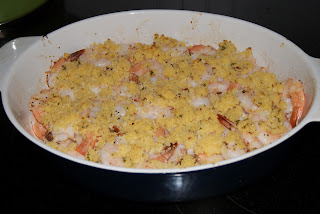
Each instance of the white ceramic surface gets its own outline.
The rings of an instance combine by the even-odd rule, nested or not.
[[[279,144],[294,134],[309,122],[320,121],[320,73],[320,60],[309,56],[289,40],[274,32],[260,26],[240,20],[219,15],[189,11],[161,10],[141,10],[122,12],[99,16],[71,24],[49,34],[45,37],[28,37],[15,39],[3,46],[0,50],[0,86],[4,108],[10,120],[19,131],[31,141],[46,150],[69,160],[99,168],[126,172],[145,173],[172,173],[204,169],[232,163],[258,154]],[[75,158],[48,147],[35,137],[30,129],[30,122],[31,114],[28,103],[30,96],[45,86],[45,72],[53,62],[66,52],[70,53],[87,47],[94,42],[103,42],[109,38],[117,42],[129,43],[134,42],[150,43],[155,33],[161,34],[185,41],[189,44],[208,44],[216,46],[221,40],[231,40],[241,51],[250,46],[259,65],[266,66],[281,79],[291,77],[299,79],[303,82],[306,95],[306,106],[302,120],[294,129],[278,140],[269,145],[233,159],[223,161],[214,165],[210,164],[182,169],[132,169],[103,165]]]

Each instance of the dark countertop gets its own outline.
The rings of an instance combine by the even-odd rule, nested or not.
[[[15,213],[22,210],[28,212],[55,213],[61,211],[76,213],[140,212],[147,213],[265,213],[319,213],[320,207],[318,191],[320,184],[320,180],[316,174],[319,168],[320,160],[320,141],[316,134],[320,129],[320,123],[312,123],[307,125],[292,137],[293,148],[287,162],[279,163],[279,167],[270,174],[258,181],[240,190],[223,195],[194,201],[162,204],[154,204],[138,203],[104,196],[80,186],[67,178],[48,161],[44,160],[39,161],[40,154],[42,149],[29,141],[15,129],[8,119],[1,104],[0,111],[0,122],[4,157],[1,165],[4,170],[1,174],[5,177],[4,188],[4,213]],[[249,0],[241,1],[208,1],[202,0],[194,1],[186,0],[140,1],[119,0],[114,2],[93,0],[85,1],[57,0],[59,1],[50,1],[35,11],[17,20],[0,26],[0,46],[17,37],[39,35],[44,35],[67,24],[86,18],[107,13],[135,9],[187,9],[226,15],[238,18],[261,25],[279,33],[295,43],[307,53],[312,56],[320,58],[319,22],[320,16],[318,9],[320,5],[319,1],[291,1],[289,2],[272,0],[264,1],[253,1]]]

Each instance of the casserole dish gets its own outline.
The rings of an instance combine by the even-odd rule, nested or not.
[[[10,42],[1,48],[0,55],[0,86],[4,108],[10,120],[19,131],[31,141],[43,148],[59,167],[74,180],[96,190],[112,196],[141,201],[181,201],[201,198],[228,192],[254,181],[269,172],[282,160],[286,157],[289,138],[309,122],[320,120],[320,91],[318,83],[320,76],[320,60],[309,56],[287,39],[269,30],[254,24],[228,17],[218,15],[189,11],[159,10],[145,10],[143,11],[130,11],[98,16],[69,25],[42,37],[33,37],[19,38]],[[258,65],[269,67],[281,81],[290,77],[303,81],[306,97],[306,103],[301,122],[293,129],[281,138],[266,146],[236,158],[219,162],[214,165],[210,164],[182,169],[135,169],[103,165],[75,158],[48,147],[36,138],[32,133],[30,121],[32,115],[29,109],[29,98],[44,86],[46,80],[44,71],[48,70],[52,62],[56,60],[66,52],[72,53],[95,42],[103,42],[109,38],[116,42],[131,43],[135,42],[150,43],[155,33],[164,35],[193,44],[216,44],[223,40],[231,40],[241,50],[251,46]]]

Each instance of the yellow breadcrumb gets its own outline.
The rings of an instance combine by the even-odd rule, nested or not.
[[[214,54],[202,53],[195,59],[184,42],[168,37],[156,34],[152,44],[117,44],[109,39],[101,44],[92,44],[77,60],[68,60],[69,54],[64,55],[65,62],[59,69],[55,68],[50,71],[54,85],[50,85],[50,96],[40,105],[43,112],[40,123],[48,129],[54,140],[45,140],[49,146],[69,154],[83,144],[87,133],[92,133],[95,137],[91,139],[95,146],[89,146],[83,158],[95,162],[100,162],[103,157],[101,151],[106,144],[116,146],[114,151],[110,151],[109,158],[116,158],[126,167],[161,168],[187,167],[207,163],[214,163],[225,154],[225,150],[231,146],[235,150],[247,152],[247,143],[242,136],[249,135],[257,138],[260,130],[277,136],[287,131],[285,124],[286,119],[284,110],[287,106],[281,96],[283,85],[277,80],[275,75],[256,65],[250,48],[240,52],[231,41],[222,41]],[[238,92],[249,96],[254,110],[248,112],[239,99]],[[72,131],[68,140],[57,141],[59,133],[71,127]],[[215,83],[222,84],[229,83],[225,90],[213,89]],[[217,115],[222,115],[230,121],[229,127],[219,119]],[[103,67],[94,62],[105,63]]]

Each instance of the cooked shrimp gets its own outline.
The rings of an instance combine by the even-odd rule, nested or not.
[[[154,155],[150,158],[166,163],[167,162],[175,163],[178,164],[187,152],[185,145],[183,144],[174,143],[169,146],[165,147],[163,151],[160,154]],[[157,142],[157,139],[160,137],[166,137],[166,136],[169,132],[163,128],[161,127],[159,127],[155,133],[153,137],[154,141]]]
[[[217,114],[217,118],[219,122],[229,130],[233,130],[237,129],[237,128],[236,124],[235,124],[227,118],[224,116],[220,114]]]
[[[178,145],[177,141],[176,143],[171,143],[170,146],[166,146],[163,151],[159,154],[152,156],[151,159],[154,159],[164,163],[167,163],[169,160],[173,155],[175,151],[178,146]]]
[[[84,49],[80,49],[82,50],[79,50],[73,53],[68,56],[67,61],[72,61],[70,62],[78,60],[83,53],[85,53],[86,50]]]
[[[246,151],[251,151],[255,149],[260,148],[265,145],[269,144],[274,141],[281,137],[283,135],[277,134],[272,134],[269,132],[260,130],[258,123],[256,123],[257,130],[258,132],[258,136],[256,137],[251,134],[252,133],[244,132],[240,132],[237,128],[236,124],[231,121],[227,118],[219,114],[218,113],[218,118],[219,122],[223,125],[229,130],[236,131],[238,132],[240,137],[244,143],[246,148]],[[237,150],[233,148],[233,149],[229,148],[230,146],[230,144],[228,144],[229,147],[228,147],[230,151],[232,151]],[[238,152],[243,153],[240,150],[236,152]]]
[[[124,165],[123,159],[119,157],[114,157],[114,154],[118,152],[118,146],[117,142],[111,143],[106,142],[103,146],[100,151],[100,161],[102,164],[109,165],[118,166],[120,167]]]
[[[81,115],[86,117],[89,118],[96,118],[100,110],[100,107],[102,103],[102,101],[98,99],[92,99],[90,104],[92,105],[90,107],[86,109],[81,112]]]
[[[238,90],[237,95],[238,98],[240,102],[240,104],[244,110],[245,112],[250,113],[257,111],[259,108],[258,106],[254,104],[250,95],[250,92],[249,92],[245,90]]]
[[[198,58],[201,54],[204,55],[210,55],[212,56],[216,54],[216,49],[211,46],[207,45],[195,45],[193,46],[188,48],[189,52],[191,55],[193,60]]]
[[[89,132],[90,133],[87,133],[85,138],[82,142],[82,143],[78,145],[75,149],[75,151],[79,152],[80,154],[84,155],[88,152],[89,148],[89,147],[94,148],[96,141],[97,143],[97,138],[95,137],[93,133]]]
[[[224,160],[223,159],[223,156],[220,154],[214,154],[210,156],[209,156],[205,153],[200,153],[202,154],[195,155],[196,160],[201,164],[214,163],[220,161]]]
[[[181,161],[183,157],[186,153],[187,152],[186,148],[184,144],[178,144],[170,158],[169,157],[168,162],[174,163],[178,164]]]
[[[46,79],[47,85],[49,88],[53,86],[54,86],[54,80],[57,76],[59,72],[63,67],[67,61],[71,61],[71,62],[79,59],[79,58],[85,51],[85,49],[84,49],[77,51],[69,55],[70,56],[66,58],[62,57],[57,60],[50,68],[50,69],[47,73]]]
[[[303,111],[305,103],[305,95],[302,82],[298,80],[290,79],[288,79],[285,83],[285,87],[284,91],[285,97],[289,98],[291,99],[292,111],[290,118],[290,123],[293,129],[296,125],[297,125],[302,116]]]
[[[41,118],[45,115],[45,111],[43,110],[42,106],[49,98],[51,91],[47,89],[44,89],[40,91],[40,93],[35,95],[31,97],[30,108],[34,117],[33,116],[34,120],[32,122],[32,129],[34,133],[39,139],[44,140],[46,139],[50,141],[51,137],[48,136],[50,135],[46,135],[48,131],[48,126],[45,126],[42,122]]]
[[[226,144],[225,144],[222,149],[222,155],[223,159],[229,159],[237,157],[246,153],[247,152],[247,148],[243,149],[238,148],[238,147],[234,142],[230,142]]]
[[[167,135],[167,131],[162,127],[161,126],[159,127],[158,128],[153,136],[153,140],[156,142],[158,141],[156,140],[160,137],[165,137]]]
[[[44,110],[42,109],[41,105],[39,105],[32,107],[31,110],[36,121],[41,124],[41,119],[45,114]]]
[[[267,145],[276,140],[280,138],[282,136],[279,134],[271,134],[270,132],[262,131],[264,132],[259,132],[259,135],[257,137],[259,141],[265,145]]]
[[[44,137],[47,132],[47,130],[42,124],[38,122],[34,119],[31,121],[32,129],[32,130],[36,137],[41,140],[44,140]]]
[[[39,92],[41,93],[36,94],[31,97],[30,105],[30,109],[31,111],[36,108],[37,108],[47,101],[52,92],[56,92],[55,91],[47,89],[44,89]]]
[[[105,57],[107,53],[105,52],[97,52],[95,48],[94,47],[90,47],[90,48],[85,49],[82,55],[80,56],[79,57],[80,62],[85,62],[93,64],[98,67],[103,67],[105,68],[111,65],[111,61]]]
[[[198,85],[203,83],[205,81],[210,80],[210,79],[214,74],[214,70],[210,65],[206,64],[205,63],[206,70],[205,68],[204,72],[201,77],[201,80],[197,82],[191,77],[190,77],[186,79],[186,83],[193,87],[199,86]]]
[[[168,118],[174,115],[173,114],[174,109],[170,106],[169,106],[166,108],[159,107],[152,104],[148,104],[139,107],[138,105],[137,110],[138,110],[137,114],[138,118],[146,118],[153,119],[153,120],[159,117],[163,117]]]
[[[189,54],[189,52],[188,48],[184,46],[180,46],[170,47],[170,46],[166,44],[162,44],[162,51],[167,52],[165,51],[169,51],[171,52],[171,56],[183,56],[187,54]]]
[[[154,70],[156,70],[158,71],[158,75],[164,78],[161,73],[163,68],[161,64],[157,61],[152,59],[147,59],[135,64],[136,65],[132,66],[129,72],[129,80],[138,83],[138,78],[148,72],[150,72]]]
[[[239,134],[239,135],[242,140],[245,144],[247,148],[247,151],[251,151],[262,147],[264,144],[256,137],[251,133],[247,132],[242,132],[240,133]]]
[[[55,62],[54,63],[50,68],[51,69],[47,72],[45,73],[47,74],[46,77],[46,81],[47,85],[49,88],[53,86],[54,86],[54,80],[58,75],[59,72],[62,67],[66,62],[67,61],[66,58],[62,57],[60,58]]]
[[[199,107],[204,106],[208,106],[210,105],[210,101],[208,97],[198,97],[200,98],[196,98],[191,101],[191,105],[196,108]]]
[[[236,88],[236,89],[240,89],[241,88],[241,84],[240,84],[236,82],[231,82],[227,90],[232,90]]]
[[[61,142],[65,141],[69,139],[71,139],[75,141],[75,132],[71,126],[72,125],[69,125],[65,128],[60,128],[59,130],[55,130],[51,131],[51,133],[54,138],[55,142]],[[79,144],[82,140],[82,136],[79,143],[79,140],[78,142]]]
[[[85,156],[74,150],[66,152],[67,154],[80,159],[85,159]]]
[[[129,92],[128,94],[128,88],[124,85],[121,83],[120,85],[116,85],[113,87],[112,94],[113,97],[117,97],[119,96],[123,97],[132,98],[132,96]]]
[[[232,82],[228,80],[225,80],[219,77],[217,82],[211,82],[208,84],[208,88],[211,93],[220,94],[227,91],[232,91],[230,90],[236,89],[240,90],[242,85],[236,82]]]
[[[240,133],[235,123],[234,123],[230,120],[224,116],[220,114],[217,114],[217,118],[220,123],[226,128],[231,131],[234,131],[238,132],[240,137],[244,143],[245,147],[246,147],[246,151],[248,151],[249,143],[252,143],[252,140],[248,141],[247,137],[249,136],[245,135],[242,135],[244,134]]]
[[[66,60],[66,58],[62,57],[60,58],[55,62],[54,63],[51,67],[51,71],[52,71],[56,72],[60,70],[63,65],[65,64]]]
[[[228,90],[231,84],[231,82],[226,80],[219,80],[221,81],[209,83],[208,88],[211,93],[214,93],[219,94]]]
[[[206,69],[205,70],[201,78],[201,80],[200,85],[203,81],[210,80],[211,77],[214,76],[214,70],[209,64],[205,64]]]

